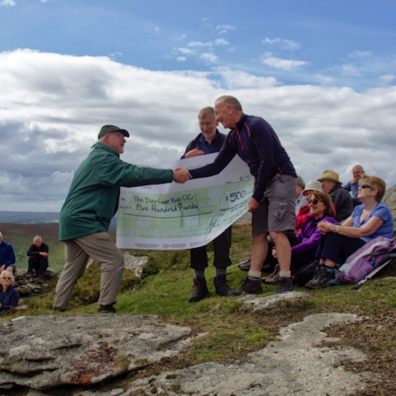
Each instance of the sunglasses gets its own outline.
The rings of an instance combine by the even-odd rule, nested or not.
[[[373,187],[369,185],[365,184],[361,185],[359,185],[359,188],[362,189],[373,189]]]
[[[317,205],[318,203],[319,202],[323,202],[318,200],[319,199],[311,199],[313,200],[308,200],[308,204],[313,205]]]
[[[1,279],[13,280],[12,279],[11,277],[3,277]]]

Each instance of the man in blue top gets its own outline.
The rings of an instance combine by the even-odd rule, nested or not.
[[[201,133],[196,136],[188,145],[182,158],[190,158],[195,156],[209,154],[219,152],[227,136],[217,131],[217,123],[215,117],[215,110],[211,107],[206,107],[200,110],[198,117]],[[226,268],[232,263],[229,254],[231,243],[231,226],[221,234],[213,240],[214,258],[213,263],[216,269],[216,276],[214,279],[216,294],[226,296],[234,294],[235,290],[230,289],[226,279]],[[201,300],[206,297],[209,293],[205,277],[205,269],[208,265],[207,246],[190,249],[190,265],[194,270],[194,278],[192,292],[189,301],[196,302]]]
[[[293,165],[287,153],[281,144],[273,128],[262,118],[244,114],[240,103],[234,96],[222,96],[217,99],[215,103],[216,120],[226,128],[231,129],[221,150],[213,163],[197,169],[189,170],[192,178],[208,177],[220,173],[237,153],[249,167],[251,173],[255,178],[254,192],[248,203],[248,210],[253,213],[252,222],[252,232],[253,236],[251,252],[251,267],[240,291],[248,293],[262,293],[261,276],[261,267],[267,255],[268,246],[267,237],[269,232],[276,247],[280,269],[280,274],[278,282],[278,292],[291,291],[292,283],[290,276],[291,247],[286,235],[287,231],[295,230],[295,197],[296,173]]]
[[[0,231],[0,273],[6,269],[11,270],[13,271],[10,271],[14,273],[16,260],[14,250],[12,245],[7,243],[3,241],[3,235]]]

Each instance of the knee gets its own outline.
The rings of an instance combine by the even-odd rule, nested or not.
[[[253,238],[253,243],[261,243],[259,244],[265,243],[263,244],[267,243],[267,234],[261,234],[257,235],[254,235]]]

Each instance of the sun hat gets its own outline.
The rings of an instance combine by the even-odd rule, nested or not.
[[[320,181],[331,181],[337,183],[339,183],[339,174],[332,170],[324,170],[322,174],[317,180]]]
[[[322,186],[320,182],[316,180],[314,180],[309,182],[305,185],[305,189],[303,191],[304,194],[307,191],[322,191]]]
[[[124,129],[118,127],[114,125],[104,125],[101,129],[98,135],[98,139],[100,139],[104,136],[108,134],[118,132],[122,133],[125,137],[129,137],[130,136],[128,131]]]

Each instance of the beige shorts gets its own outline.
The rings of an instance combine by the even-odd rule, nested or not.
[[[271,180],[264,193],[264,196],[260,204],[260,207],[255,210],[252,215],[252,235],[255,236],[274,231],[277,232],[284,232],[296,229],[295,228],[295,194],[296,178],[292,176],[277,174]]]

